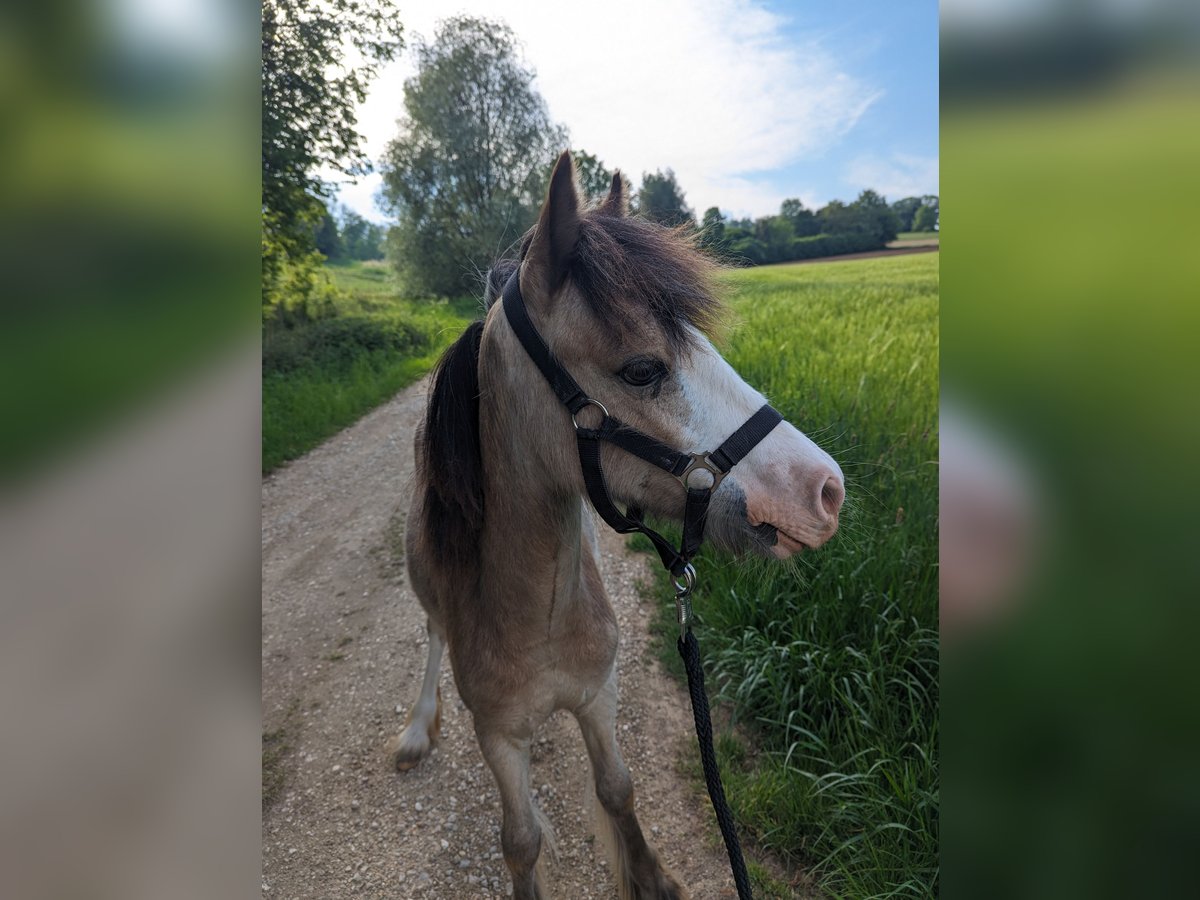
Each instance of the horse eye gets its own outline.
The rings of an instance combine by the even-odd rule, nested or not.
[[[619,373],[621,378],[632,386],[646,386],[660,379],[665,373],[665,367],[659,361],[642,359],[633,361],[625,366]]]

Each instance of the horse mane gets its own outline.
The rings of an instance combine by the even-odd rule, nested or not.
[[[579,238],[568,274],[597,318],[615,328],[619,336],[634,333],[648,311],[673,347],[684,350],[692,341],[692,327],[709,335],[720,323],[723,307],[713,287],[713,279],[720,266],[698,248],[695,230],[687,226],[668,228],[637,217],[613,216],[594,211],[581,216]]]
[[[479,405],[480,387],[478,368],[483,322],[477,321],[470,324],[459,338],[442,355],[435,369],[424,425],[420,459],[425,482],[424,505],[425,535],[434,554],[445,566],[459,566],[473,557],[483,525],[484,501],[482,460],[479,425]]]

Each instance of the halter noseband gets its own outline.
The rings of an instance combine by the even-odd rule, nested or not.
[[[665,567],[675,576],[677,589],[686,596],[695,577],[690,562],[701,546],[710,498],[727,473],[776,427],[783,416],[768,404],[760,408],[717,449],[707,453],[683,453],[617,419],[598,401],[588,396],[552,353],[530,318],[519,287],[519,268],[513,272],[504,288],[502,302],[505,315],[517,338],[572,417],[586,490],[597,513],[618,533],[642,532],[655,546]],[[664,536],[645,525],[641,509],[631,506],[624,514],[617,508],[608,490],[601,465],[600,443],[605,440],[678,478],[686,492],[681,545],[677,551]],[[590,404],[600,411],[602,418],[597,428],[584,427],[578,420],[579,413]],[[685,626],[682,608],[680,625]],[[705,472],[709,477],[692,477]]]

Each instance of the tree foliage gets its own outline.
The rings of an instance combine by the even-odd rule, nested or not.
[[[792,198],[783,200],[780,210],[780,215],[787,219],[796,237],[805,237],[815,235],[820,232],[820,227],[815,213],[811,210],[807,209],[799,199]]]
[[[323,165],[353,176],[370,170],[356,129],[355,104],[366,100],[366,89],[382,63],[394,59],[402,48],[402,27],[392,0],[264,0],[262,7],[262,201],[265,208],[291,219],[312,212],[314,200],[328,193],[315,171]],[[347,66],[346,51],[351,46],[363,60],[358,66]]]
[[[579,184],[586,200],[595,202],[601,200],[607,196],[611,187],[613,172],[606,167],[597,157],[582,150],[573,150],[572,155]]]
[[[704,213],[700,228],[699,240],[702,247],[716,254],[720,254],[726,245],[724,220],[718,207],[710,207]]]
[[[920,197],[907,197],[892,203],[892,209],[897,217],[899,224],[899,231],[913,231],[913,221],[917,211],[923,205]]]
[[[850,233],[863,233],[871,236],[877,240],[881,246],[896,239],[899,229],[899,221],[884,197],[873,190],[868,189],[863,191],[849,207],[854,216],[854,226]]]
[[[416,46],[417,74],[404,84],[405,112],[398,136],[388,145],[381,167],[384,178],[383,195],[398,223],[389,233],[389,245],[410,291],[436,295],[460,295],[478,288],[480,273],[535,221],[552,163],[567,143],[565,130],[551,122],[543,99],[533,86],[534,73],[519,58],[515,36],[504,23],[459,15],[441,23],[432,42],[422,42]]]
[[[369,221],[351,210],[343,210],[340,235],[345,258],[357,260],[378,260],[384,258],[384,246],[386,234],[384,227]]]
[[[343,247],[337,224],[332,214],[327,209],[321,217],[315,232],[315,245],[318,252],[329,258],[336,258],[341,256]]]
[[[263,303],[269,309],[282,299],[305,302],[296,292],[315,281],[314,227],[318,228],[328,190],[316,174],[322,165],[353,176],[370,169],[356,129],[355,104],[365,100],[367,86],[383,63],[395,58],[402,48],[402,28],[393,0],[263,0],[261,42],[262,112],[261,116],[263,267]],[[358,64],[350,65],[347,54],[352,48]]]
[[[327,258],[333,260],[383,260],[386,234],[383,226],[369,221],[348,208],[343,207],[339,210],[329,210],[324,213],[315,231],[316,249]]]
[[[937,221],[939,200],[938,195],[925,195],[920,197],[910,197],[904,198],[892,204],[892,209],[899,219],[899,231],[925,231],[932,230],[933,224]],[[923,216],[922,225],[918,225],[918,216]],[[920,210],[929,208],[931,212],[922,214]]]
[[[922,205],[918,209],[914,218],[911,230],[921,232],[933,232],[938,223],[938,212],[936,208],[928,205]]]
[[[661,171],[643,174],[643,180],[637,196],[636,213],[653,222],[668,226],[675,226],[683,224],[695,224],[694,212],[686,205],[685,196],[676,179],[675,173],[669,167],[665,173]]]
[[[763,253],[768,260],[778,260],[787,259],[793,241],[796,236],[789,219],[782,215],[760,217],[754,224],[754,236],[762,246]]]
[[[833,200],[816,212],[816,216],[819,226],[819,233],[830,234],[850,233],[858,230],[855,213],[847,204],[839,200]]]

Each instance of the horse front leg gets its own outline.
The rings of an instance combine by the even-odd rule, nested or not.
[[[477,735],[481,751],[494,775],[501,797],[503,815],[501,841],[504,858],[512,876],[514,900],[545,900],[546,894],[537,866],[542,847],[542,822],[533,805],[530,790],[530,741],[528,737],[516,737],[498,732],[481,730],[477,723]]]
[[[634,809],[634,790],[630,774],[617,745],[615,734],[617,703],[615,667],[601,691],[576,713],[593,770],[596,794],[603,811],[596,816],[597,834],[606,848],[617,880],[618,893],[621,900],[686,900],[688,894],[672,874],[664,868],[657,854],[646,842]]]

